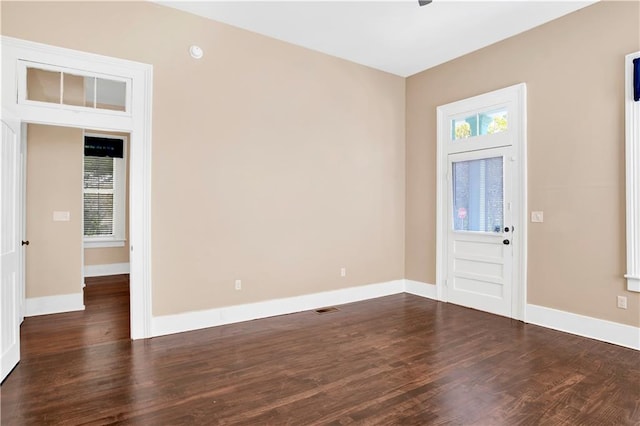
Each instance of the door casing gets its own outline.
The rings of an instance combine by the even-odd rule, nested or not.
[[[151,65],[63,48],[2,36],[2,111],[17,117],[21,122],[109,131],[126,132],[130,134],[129,220],[130,226],[129,240],[130,254],[130,315],[131,339],[152,337],[151,262],[151,119],[152,105],[153,69]],[[18,75],[20,61],[28,61],[78,71],[81,76],[87,73],[97,73],[129,80],[131,84],[131,107],[128,113],[90,110],[86,108],[63,105],[26,102],[19,100],[19,82],[26,80]],[[24,206],[20,207],[24,219]]]

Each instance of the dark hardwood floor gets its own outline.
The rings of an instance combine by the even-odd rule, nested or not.
[[[1,386],[1,425],[139,424],[143,425],[222,424],[273,425],[345,424],[576,425],[640,425],[640,352],[574,336],[463,308],[404,294],[340,306],[338,311],[321,314],[306,312],[133,342],[128,339],[128,281],[126,276],[90,280],[85,290],[86,312],[27,318],[22,327],[22,361]]]

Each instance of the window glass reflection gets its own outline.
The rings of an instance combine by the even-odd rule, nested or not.
[[[500,232],[503,226],[503,157],[496,157],[492,158],[482,159],[468,161],[454,162],[452,171],[453,193],[453,230],[492,232]]]

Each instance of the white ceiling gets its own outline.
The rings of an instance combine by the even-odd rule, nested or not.
[[[205,17],[354,62],[405,77],[435,66],[527,30],[594,3],[595,1],[574,0],[482,1],[435,0],[427,6],[419,7],[417,1],[227,1],[160,1],[158,3]]]

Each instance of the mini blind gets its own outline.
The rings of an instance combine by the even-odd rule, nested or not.
[[[452,166],[453,216],[453,230],[492,232],[502,232],[504,221],[503,215],[504,209],[504,179],[503,156],[483,159],[454,162]]]
[[[109,157],[85,157],[84,176],[84,236],[112,236],[114,233],[114,159]]]

